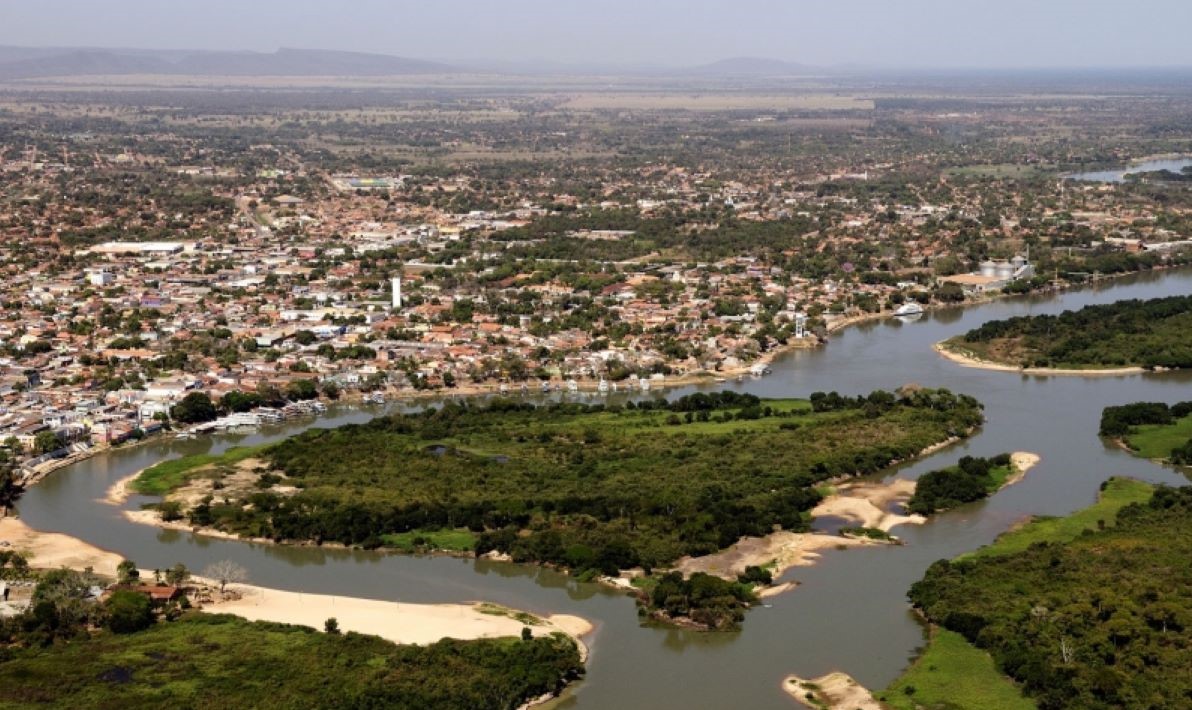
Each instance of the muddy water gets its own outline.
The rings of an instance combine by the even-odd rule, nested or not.
[[[1129,277],[1108,285],[1063,294],[1001,301],[976,307],[932,312],[914,323],[876,320],[835,334],[826,349],[795,351],[774,362],[772,376],[727,386],[765,396],[805,396],[816,389],[858,394],[912,382],[972,394],[985,404],[988,423],[973,439],[885,475],[911,477],[952,462],[962,454],[987,455],[1016,450],[1039,452],[1043,461],[1021,482],[985,501],[940,516],[926,525],[895,528],[907,545],[828,552],[817,567],[795,569],[787,576],[802,586],[749,613],[742,633],[710,634],[639,628],[630,598],[534,567],[437,557],[411,557],[354,551],[267,546],[209,539],[130,524],[112,507],[95,502],[113,482],[160,459],[282,437],[310,425],[301,423],[253,434],[186,441],[162,441],[101,456],[62,470],[26,493],[19,512],[34,528],[65,532],[119,552],[146,567],[165,567],[181,561],[193,570],[219,559],[234,559],[247,568],[254,583],[286,589],[415,602],[444,602],[483,599],[542,612],[567,612],[587,617],[597,623],[588,677],[561,706],[591,708],[790,708],[794,703],[778,689],[781,678],[792,671],[806,678],[839,669],[876,688],[897,677],[922,643],[923,630],[909,612],[904,593],[930,563],[983,545],[1028,514],[1062,515],[1093,502],[1099,483],[1114,474],[1178,484],[1187,480],[1176,471],[1156,466],[1104,445],[1095,435],[1102,406],[1144,399],[1174,401],[1192,398],[1192,373],[1095,378],[1029,376],[964,368],[936,356],[931,344],[988,320],[1030,313],[1048,313],[1116,300],[1192,293],[1192,270]],[[380,410],[339,408],[318,422],[323,426],[365,420]],[[133,497],[126,506],[134,509],[149,499]]]

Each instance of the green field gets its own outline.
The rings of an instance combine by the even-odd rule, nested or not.
[[[1013,554],[1024,550],[1037,542],[1062,543],[1075,539],[1086,530],[1095,530],[1102,520],[1106,526],[1113,526],[1118,510],[1131,503],[1142,503],[1149,499],[1154,489],[1151,484],[1127,478],[1112,478],[1107,481],[1095,504],[1064,517],[1040,517],[1033,519],[1021,527],[1002,534],[993,543],[958,558],[965,559]]]
[[[470,552],[474,550],[478,535],[466,530],[444,530],[426,531],[418,530],[381,535],[381,539],[385,547],[409,553],[431,550],[451,552]]]
[[[1132,432],[1125,437],[1125,442],[1139,456],[1150,459],[1166,459],[1171,456],[1173,449],[1184,446],[1192,437],[1192,416],[1186,416],[1169,425],[1152,425],[1144,424],[1133,427]]]
[[[910,668],[885,691],[874,696],[896,710],[1032,710],[1037,707],[1033,701],[1023,696],[1019,688],[998,670],[990,655],[968,643],[960,634],[944,629],[934,629],[926,649]]]
[[[199,469],[208,466],[229,467],[262,451],[266,447],[263,445],[250,447],[234,447],[221,454],[200,454],[164,461],[148,468],[141,472],[131,485],[132,489],[141,494],[161,496],[180,487],[193,477]]]
[[[469,641],[446,640],[427,646],[399,646],[373,636],[328,634],[297,626],[245,621],[229,615],[191,613],[174,622],[160,622],[146,630],[128,634],[100,632],[57,643],[49,648],[6,648],[0,658],[0,708],[118,708],[125,710],[173,708],[386,708],[421,710],[426,708],[503,710],[519,706],[524,700],[559,690],[566,681],[584,673],[575,644],[562,634],[526,641],[511,638]]]

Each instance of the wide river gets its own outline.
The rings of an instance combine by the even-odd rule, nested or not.
[[[1024,480],[987,500],[937,517],[926,525],[897,528],[907,545],[829,552],[818,566],[793,570],[788,576],[801,586],[748,613],[742,633],[709,634],[639,627],[631,598],[534,567],[441,557],[414,557],[355,551],[270,546],[209,539],[127,523],[115,507],[96,502],[113,482],[161,459],[282,437],[303,427],[298,425],[247,436],[182,441],[164,440],[99,456],[57,472],[26,493],[19,506],[21,517],[36,529],[64,532],[118,552],[148,568],[163,568],[181,561],[194,571],[217,559],[234,559],[247,568],[253,583],[292,590],[415,602],[448,602],[484,599],[532,611],[576,613],[596,623],[588,676],[560,706],[591,708],[791,708],[795,703],[779,689],[786,673],[812,676],[839,669],[878,689],[892,681],[914,656],[924,637],[904,595],[931,562],[980,547],[1029,514],[1063,515],[1094,502],[1099,483],[1115,474],[1174,484],[1187,483],[1179,472],[1139,460],[1100,442],[1096,433],[1103,406],[1144,399],[1170,401],[1192,398],[1192,373],[1097,378],[1028,376],[960,367],[935,355],[931,344],[992,319],[1031,313],[1050,313],[1116,300],[1192,293],[1192,271],[1139,275],[1056,296],[1029,297],[930,313],[918,322],[872,321],[836,333],[825,348],[793,352],[775,362],[772,375],[731,386],[763,396],[805,396],[816,390],[862,393],[912,382],[974,395],[985,405],[988,422],[972,439],[885,475],[909,477],[952,463],[963,454],[988,455],[1017,450],[1037,452],[1043,460]],[[364,420],[377,411],[339,409],[320,420],[322,426]],[[134,509],[149,499],[132,499],[127,506]]]

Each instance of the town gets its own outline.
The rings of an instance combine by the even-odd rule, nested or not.
[[[195,112],[165,107],[135,111],[115,93],[85,102],[49,94],[8,102],[0,119],[0,258],[4,269],[0,438],[27,480],[100,449],[169,429],[182,435],[316,414],[336,398],[373,402],[429,394],[650,391],[669,386],[764,375],[772,358],[786,348],[821,346],[836,327],[863,319],[1072,284],[1187,261],[1189,206],[1147,179],[1113,182],[1073,180],[1069,170],[1174,150],[1177,144],[1143,136],[1113,155],[1046,140],[1048,119],[1025,119],[1048,99],[961,114],[939,113],[933,104],[880,99],[830,111],[672,112],[644,107],[618,119],[555,100],[532,139],[522,129],[544,97],[471,100],[447,127],[414,110],[398,118],[385,95],[341,126],[334,111],[303,111],[269,133],[257,126],[275,106],[206,107],[227,120],[199,136]],[[657,123],[628,158],[587,123],[594,118],[636,128]],[[1015,156],[997,137],[1011,126],[1034,141],[1028,154]],[[362,134],[396,152],[353,156],[348,147]],[[377,121],[402,123],[400,140],[374,127]],[[1116,119],[1090,118],[1092,133],[1119,127]],[[944,128],[968,136],[969,144],[937,139]],[[849,147],[829,154],[813,150],[820,139]],[[727,157],[727,148],[745,141],[744,156]],[[893,137],[913,124],[914,140]]]

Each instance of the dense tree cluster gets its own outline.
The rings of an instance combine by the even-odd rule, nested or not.
[[[998,488],[1008,472],[1011,464],[1010,454],[1005,453],[991,458],[980,458],[969,456],[962,457],[956,466],[925,473],[918,479],[914,494],[907,504],[909,512],[928,515],[987,497]]]
[[[1187,564],[1192,549],[1192,488],[1158,488],[1148,504],[1132,504],[1119,511],[1115,526],[1088,532],[1068,543],[1037,543],[1018,553],[934,564],[910,592],[911,601],[933,622],[964,635],[969,641],[990,651],[1001,670],[1019,682],[1043,710],[1078,709],[1083,710],[1186,707],[1192,694],[1192,677],[1186,671],[1192,664],[1192,567]]]
[[[567,403],[538,406],[513,400],[452,404],[418,413],[396,414],[330,430],[312,429],[265,450],[262,457],[296,494],[280,494],[265,487],[242,497],[213,497],[188,510],[190,522],[241,534],[284,540],[332,541],[374,548],[385,543],[385,535],[466,528],[479,535],[475,552],[502,551],[519,560],[549,562],[575,570],[613,573],[626,567],[663,565],[683,555],[706,554],[724,548],[745,535],[767,535],[776,525],[792,531],[806,528],[805,513],[820,500],[814,484],[836,476],[874,472],[949,437],[964,435],[983,420],[977,401],[945,390],[919,390],[899,396],[886,393],[855,399],[830,411],[812,412],[806,403],[726,393],[692,395],[672,402],[660,399],[621,407]]]
[[[731,630],[737,628],[744,617],[744,611],[757,600],[752,583],[740,581],[732,582],[699,571],[686,578],[679,572],[670,572],[657,579],[652,589],[639,595],[639,602],[643,604],[643,612],[670,622],[688,621],[702,628],[714,630]]]
[[[1028,367],[1081,368],[1135,366],[1150,368],[1192,368],[1192,341],[1187,336],[1192,324],[1192,295],[1146,300],[1124,300],[1112,304],[1087,306],[1077,311],[1066,311],[1057,316],[1049,315],[1022,316],[989,322],[964,334],[959,340],[966,346],[975,347],[992,359]]]

